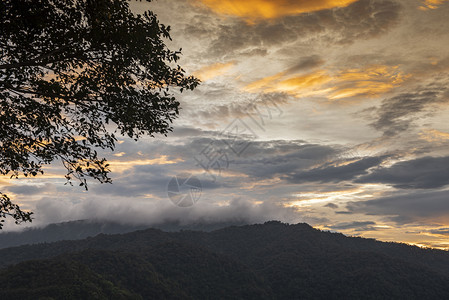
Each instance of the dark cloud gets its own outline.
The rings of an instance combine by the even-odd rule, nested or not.
[[[375,156],[371,157],[362,158],[354,162],[350,162],[343,165],[332,166],[326,165],[308,170],[304,171],[299,170],[296,172],[283,177],[285,179],[292,183],[315,182],[338,182],[352,180],[358,176],[368,174],[368,169],[378,166],[388,157],[386,156]],[[349,161],[353,159],[348,159]]]
[[[449,157],[424,157],[413,160],[399,162],[389,167],[381,167],[372,171],[371,173],[357,179],[356,182],[361,183],[383,183],[392,185],[397,188],[406,189],[424,189],[439,188],[449,184]]]
[[[205,130],[198,128],[186,126],[175,126],[172,133],[169,134],[170,137],[185,137],[183,138],[190,137],[198,137],[207,135],[209,136],[213,136],[217,132]]]
[[[113,185],[96,185],[91,188],[92,193],[134,197],[140,197],[146,194],[152,194],[162,197],[166,197],[166,186],[172,176],[189,170],[205,174],[200,178],[204,190],[208,190],[240,188],[252,182],[280,177],[286,174],[294,174],[310,168],[332,157],[336,157],[345,150],[340,146],[312,144],[301,140],[280,140],[258,141],[247,135],[240,133],[233,135],[216,133],[213,137],[210,132],[198,130],[193,128],[180,129],[180,137],[176,139],[176,143],[170,144],[156,143],[147,145],[145,149],[133,148],[131,152],[140,152],[142,157],[135,157],[138,164],[134,166],[130,164],[124,171],[117,170],[111,174],[114,180]],[[181,158],[182,160],[172,164],[144,164],[138,161],[152,156],[153,153],[163,153],[170,160]],[[214,160],[219,153],[221,158],[215,165]],[[362,169],[368,168],[365,161],[362,165]],[[230,172],[235,175],[228,177],[224,174]],[[128,157],[122,156],[120,160],[127,161]],[[127,144],[123,148],[128,149]]]
[[[430,230],[430,233],[440,235],[449,236],[449,228],[438,228],[440,229]]]
[[[50,188],[48,184],[44,185],[29,185],[23,184],[25,185],[21,185],[7,186],[6,188],[7,192],[8,192],[21,195],[31,195],[36,194],[43,193],[49,189]]]
[[[207,52],[211,56],[230,57],[240,54],[249,48],[264,50],[268,47],[307,41],[312,38],[318,38],[322,41],[344,44],[351,43],[358,39],[365,39],[375,37],[384,33],[398,21],[400,7],[398,3],[393,1],[361,0],[343,8],[337,8],[293,16],[287,16],[280,19],[260,22],[254,25],[249,25],[244,20],[236,21],[231,25],[221,25],[217,28],[218,36],[211,44]],[[192,28],[190,32],[196,32]]]
[[[92,184],[88,192],[98,195],[111,195],[119,197],[127,197],[132,198],[143,197],[146,195],[153,195],[159,198],[167,198],[167,186],[170,180],[175,176],[186,172],[186,170],[194,170],[200,173],[196,176],[200,179],[203,191],[224,188],[230,189],[239,187],[241,183],[237,180],[218,180],[207,173],[201,167],[197,165],[193,155],[185,161],[174,164],[152,165],[138,165],[132,166],[120,173],[113,173],[113,184]]]
[[[252,142],[252,147],[245,152],[243,158],[250,158],[249,162],[256,162],[260,161],[266,164],[276,164],[279,162],[285,162],[294,164],[296,160],[309,160],[315,163],[326,158],[326,157],[337,154],[338,150],[336,150],[337,146],[332,146],[309,143],[302,140],[271,140],[269,141],[256,141]]]
[[[229,134],[222,132],[205,131],[190,127],[179,127],[174,130],[178,133],[168,141],[156,140],[152,143],[134,142],[127,139],[118,145],[117,152],[130,153],[113,159],[111,163],[113,184],[96,184],[92,182],[89,190],[90,194],[137,198],[150,194],[162,198],[167,196],[167,184],[173,176],[187,171],[197,173],[202,183],[203,190],[226,190],[238,189],[247,185],[252,182],[279,177],[285,174],[298,172],[298,170],[308,169],[321,162],[337,155],[343,151],[339,146],[313,144],[300,140],[280,140],[258,141],[243,132],[231,130]],[[163,154],[167,160],[173,163],[158,162],[157,158]],[[217,154],[221,154],[218,163],[214,163]],[[38,194],[38,190],[29,193]],[[226,176],[230,172],[234,176]],[[113,162],[117,162],[116,168]]]
[[[328,227],[334,230],[341,230],[354,229],[357,231],[365,231],[370,230],[368,231],[376,230],[376,228],[372,226],[377,224],[376,223],[371,221],[356,221],[352,222],[348,222],[338,223],[334,225]]]
[[[388,216],[391,220],[396,222],[399,224],[406,224],[416,222],[435,222],[440,217],[446,218],[449,213],[449,191],[415,192],[396,196],[384,197],[373,200],[358,202],[351,202],[347,204],[348,211],[354,213],[361,213],[371,215]]]
[[[338,149],[331,146],[305,143],[300,141],[270,141],[266,142],[253,142],[244,153],[235,163],[232,167],[240,172],[248,175],[254,179],[266,179],[278,176],[282,177],[286,174],[299,172],[299,170],[308,169],[315,164],[329,157],[338,153]]]
[[[384,136],[393,136],[405,131],[410,127],[412,123],[419,119],[421,113],[427,112],[436,104],[447,102],[449,100],[446,94],[445,95],[446,88],[441,86],[430,86],[413,93],[403,93],[388,99],[385,99],[380,107],[375,109],[376,121],[370,124],[371,126],[378,130],[383,131]]]
[[[323,206],[326,207],[334,209],[337,209],[339,206],[333,203],[329,203]]]
[[[354,213],[350,211],[337,211],[334,213],[342,215],[350,215]]]
[[[351,43],[358,39],[364,39],[376,37],[385,33],[393,26],[396,25],[399,18],[401,7],[397,1],[381,0],[361,0],[352,4],[347,7],[333,10],[332,14],[333,18],[325,17],[326,23],[329,22],[329,26],[335,29],[336,39],[339,43]]]
[[[297,64],[293,66],[286,70],[285,75],[293,74],[302,71],[318,67],[324,64],[325,62],[320,56],[316,55],[314,55],[310,56],[302,57]]]

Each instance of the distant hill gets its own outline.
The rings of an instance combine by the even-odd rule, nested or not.
[[[305,224],[290,225],[274,221],[263,224],[229,227],[209,232],[190,231],[166,232],[155,229],[148,229],[124,234],[110,235],[101,234],[95,237],[74,241],[64,241],[16,247],[0,250],[0,266],[0,299],[22,299],[57,298],[66,290],[68,299],[394,299],[449,299],[449,253],[445,251],[419,248],[402,244],[381,242],[370,239],[347,237],[341,234],[320,231]],[[88,289],[90,297],[81,293]]]
[[[158,224],[148,225],[136,225],[122,224],[114,222],[110,222],[90,220],[80,220],[51,224],[41,228],[27,228],[19,232],[0,232],[0,249],[29,244],[35,244],[47,242],[52,242],[64,240],[75,240],[84,239],[88,237],[93,237],[99,234],[117,234],[126,233],[149,228],[150,227],[160,229],[166,231],[194,230],[203,231],[210,231],[234,225],[243,225],[243,223],[220,222],[212,223],[201,223],[181,224],[177,222],[166,222]]]

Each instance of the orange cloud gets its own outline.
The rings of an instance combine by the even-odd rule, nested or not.
[[[448,0],[423,0],[423,5],[418,7],[420,8],[418,9],[425,10],[434,9],[438,8],[439,5],[443,4],[443,3]]]
[[[288,76],[286,72],[281,72],[273,76],[263,78],[248,85],[243,89],[249,92],[284,92],[299,97],[324,96],[333,100],[358,96],[365,96],[363,97],[375,96],[387,92],[402,83],[408,76],[399,71],[398,66],[392,67],[376,65],[372,65],[362,69],[350,69],[337,72],[333,74],[329,71],[321,70],[306,74]]]
[[[220,14],[235,16],[243,18],[250,23],[263,19],[272,19],[285,16],[293,15],[338,7],[344,7],[358,0],[276,0],[278,1],[268,0],[201,0],[201,2],[217,13]]]
[[[395,87],[400,85],[408,76],[399,71],[397,66],[393,67],[375,65],[362,69],[352,69],[341,72],[337,75],[335,79],[337,86],[337,90],[330,95],[329,99],[337,99],[363,95],[368,96],[375,96],[389,91]]]
[[[279,83],[279,87],[287,91],[290,89],[293,90],[300,89],[304,89],[319,86],[332,80],[333,79],[323,71],[320,71],[309,74],[295,77],[284,80]]]
[[[193,75],[203,81],[209,80],[216,77],[223,75],[233,67],[235,63],[234,62],[230,62],[228,63],[217,63],[212,65],[206,66],[194,72]]]
[[[273,76],[267,77],[247,85],[243,90],[250,92],[258,92],[262,91],[267,93],[274,92],[284,92],[292,95],[305,97],[308,96],[316,96],[324,93],[326,91],[322,89],[324,84],[329,82],[333,79],[324,71],[321,70],[307,74],[298,76],[285,77],[285,72],[279,73]]]
[[[449,133],[443,132],[433,129],[426,129],[428,130],[423,130],[420,134],[420,138],[428,142],[442,142],[448,140],[449,140]]]
[[[274,85],[279,82],[279,80],[283,77],[286,72],[282,72],[275,75],[263,78],[254,82],[253,82],[245,87],[245,90],[251,92],[256,92],[260,90],[263,90],[269,93],[270,89],[275,89]]]

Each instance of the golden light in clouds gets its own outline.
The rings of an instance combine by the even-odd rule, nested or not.
[[[330,99],[337,99],[361,95],[375,96],[389,91],[395,87],[400,85],[408,76],[399,71],[397,66],[392,67],[375,65],[373,66],[369,66],[364,69],[351,69],[342,72],[336,76],[337,90],[330,95]]]
[[[263,90],[266,92],[270,92],[271,89],[275,89],[274,87],[274,83],[278,83],[282,77],[286,74],[286,72],[282,72],[275,75],[267,77],[261,79],[251,83],[246,86],[245,86],[244,90],[248,91],[249,92],[257,92],[261,90]]]
[[[448,140],[449,140],[449,133],[443,132],[433,129],[426,129],[428,130],[423,130],[420,134],[420,138],[428,142],[442,142]]]
[[[122,172],[126,170],[130,169],[135,166],[142,165],[167,165],[179,163],[185,161],[180,158],[169,159],[168,155],[162,155],[158,157],[153,159],[130,160],[126,161],[126,160],[121,161],[119,160],[108,160],[109,165],[109,169],[114,172]],[[28,180],[43,179],[63,179],[65,180],[63,175],[59,173],[52,173],[47,170],[44,174],[40,174],[36,177],[28,177],[27,181]],[[0,186],[4,186],[9,185],[10,180],[10,176],[0,175]],[[119,153],[113,155],[119,157],[123,156],[126,152],[121,152]],[[50,169],[50,166],[46,165],[43,170]],[[4,180],[2,179],[7,179],[8,181]],[[19,180],[24,180],[24,178]]]
[[[212,65],[206,66],[194,72],[193,75],[198,78],[202,81],[206,81],[224,74],[228,71],[233,67],[235,63],[234,62],[231,62],[227,63],[217,63]]]
[[[244,90],[248,92],[284,92],[299,97],[325,96],[333,100],[357,96],[375,96],[389,91],[400,84],[410,76],[402,73],[397,66],[392,67],[376,65],[372,65],[361,69],[350,69],[337,72],[333,74],[330,71],[322,70],[315,71],[311,73],[291,76],[286,76],[287,72],[281,72],[273,76],[267,77],[254,82],[246,86]]]
[[[369,199],[375,196],[367,190],[362,187],[359,187],[351,189],[334,191],[320,192],[304,192],[292,195],[300,200],[293,201],[284,205],[287,207],[297,206],[299,207],[308,206],[316,204],[320,204],[331,202],[333,203],[338,202],[343,202],[347,201],[352,200],[356,197],[360,199]]]
[[[303,13],[311,12],[338,7],[344,7],[358,0],[275,0],[277,1],[269,0],[201,0],[201,2],[217,13],[220,14],[235,16],[245,19],[248,23],[252,23],[258,20],[265,19],[273,19],[284,16],[295,15]]]
[[[284,80],[279,83],[279,87],[282,91],[296,93],[299,91],[304,91],[308,89],[312,89],[316,91],[315,87],[320,87],[324,84],[329,82],[333,79],[323,71],[320,71],[309,74],[295,77]]]
[[[174,164],[185,161],[180,158],[172,159],[168,159],[168,156],[164,155],[162,155],[159,157],[154,159],[134,160],[125,161],[109,160],[110,167],[109,168],[114,172],[122,172],[131,168],[138,165],[165,165]]]
[[[268,93],[273,92],[285,92],[297,96],[315,96],[325,93],[323,85],[331,81],[333,79],[323,69],[318,71],[302,75],[284,78],[285,72],[279,73],[273,76],[267,77],[254,82],[246,86],[244,90],[248,92],[264,92]]]
[[[442,3],[448,0],[425,0],[421,2],[423,2],[423,5],[419,7],[422,10],[434,9],[438,8],[439,5],[444,4]]]
[[[113,154],[113,156],[120,157],[121,157],[127,153],[124,152],[121,152]]]

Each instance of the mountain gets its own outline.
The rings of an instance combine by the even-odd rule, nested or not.
[[[403,244],[381,242],[370,239],[347,237],[341,234],[317,230],[306,224],[291,225],[273,221],[264,224],[233,226],[209,232],[192,231],[166,232],[156,229],[149,229],[124,234],[110,235],[103,234],[82,240],[47,243],[9,248],[0,250],[0,299],[38,299],[42,297],[58,298],[62,290],[67,290],[70,299],[195,299],[449,299],[449,253],[445,251],[420,248]],[[79,293],[85,288],[92,292],[94,296],[85,297]],[[50,273],[56,278],[53,282]]]
[[[18,232],[0,232],[0,249],[29,244],[35,244],[47,242],[52,242],[64,240],[77,240],[95,236],[99,234],[115,234],[126,233],[144,229],[150,227],[149,225],[134,225],[92,220],[78,220],[60,223],[50,224],[41,228],[26,228],[22,231]],[[201,223],[181,224],[178,222],[164,222],[151,225],[151,227],[166,231],[194,230],[203,231],[211,231],[233,225],[243,225],[243,223],[218,222],[214,223]]]

